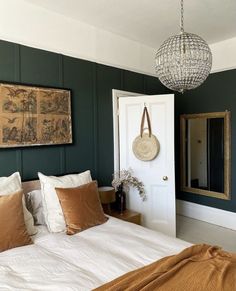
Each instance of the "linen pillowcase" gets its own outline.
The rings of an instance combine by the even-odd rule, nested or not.
[[[55,176],[47,176],[41,173],[37,173],[40,180],[41,186],[42,199],[44,216],[47,227],[50,232],[60,232],[66,230],[66,226],[64,217],[58,197],[55,190],[56,187],[61,188],[66,188],[77,187],[84,184],[88,183],[92,181],[89,170],[79,174],[74,174],[57,177]]]
[[[105,223],[108,219],[104,214],[100,200],[96,181],[74,188],[55,188],[60,201],[66,222],[67,232],[68,235],[72,235],[89,228],[98,225]]]
[[[26,195],[26,199],[27,207],[33,216],[34,220],[34,223],[37,225],[46,225],[43,212],[42,197],[41,190],[34,190],[32,191],[27,193]]]
[[[0,252],[13,248],[30,244],[33,244],[29,235],[28,235],[24,219],[22,199],[23,195],[22,191],[13,194],[0,196]]]
[[[6,177],[0,177],[0,194],[1,196],[8,195],[15,193],[21,190],[22,190],[21,179],[19,172],[16,172],[11,175],[12,176]],[[24,218],[27,230],[29,234],[29,235],[33,235],[37,232],[35,227],[34,226],[34,221],[32,216],[30,212],[27,210],[25,201],[25,197],[26,196],[22,195],[22,199]]]

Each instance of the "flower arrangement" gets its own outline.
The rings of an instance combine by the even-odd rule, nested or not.
[[[133,170],[130,168],[131,169],[118,171],[113,174],[113,178],[112,185],[116,190],[121,186],[122,187],[124,186],[128,191],[130,186],[137,189],[139,193],[140,198],[144,201],[147,199],[146,192],[145,194],[144,184],[136,177],[132,176]]]

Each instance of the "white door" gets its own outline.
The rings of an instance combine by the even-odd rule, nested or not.
[[[144,202],[140,199],[136,190],[131,188],[127,198],[127,206],[131,209],[142,213],[143,221],[143,225],[150,228],[167,234],[172,236],[176,236],[176,213],[175,190],[174,153],[174,94],[166,95],[145,96],[129,97],[125,97],[119,98],[119,143],[120,169],[125,169],[132,168],[135,176],[139,178],[144,184],[148,199]],[[158,156],[152,161],[141,161],[136,158],[132,150],[132,144],[134,140],[140,133],[140,126],[144,105],[146,105],[151,119],[152,132],[158,139],[160,143],[160,151]]]

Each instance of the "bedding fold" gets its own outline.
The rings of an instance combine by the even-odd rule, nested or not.
[[[155,262],[149,265],[128,273],[94,290],[99,291],[152,291],[156,290],[161,291],[181,291],[185,290],[192,291],[231,291],[236,290],[236,254],[232,254],[224,251],[220,248],[216,246],[212,246],[203,244],[205,245],[195,245],[187,248],[178,254],[166,257]]]

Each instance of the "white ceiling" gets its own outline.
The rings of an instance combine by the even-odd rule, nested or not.
[[[63,15],[92,25],[142,43],[152,47],[156,48],[167,38],[171,35],[178,33],[179,29],[180,0],[25,0],[28,2],[34,4]],[[184,6],[185,28],[186,31],[195,33],[203,37],[208,43],[212,43],[231,38],[236,36],[236,0],[185,0]]]

